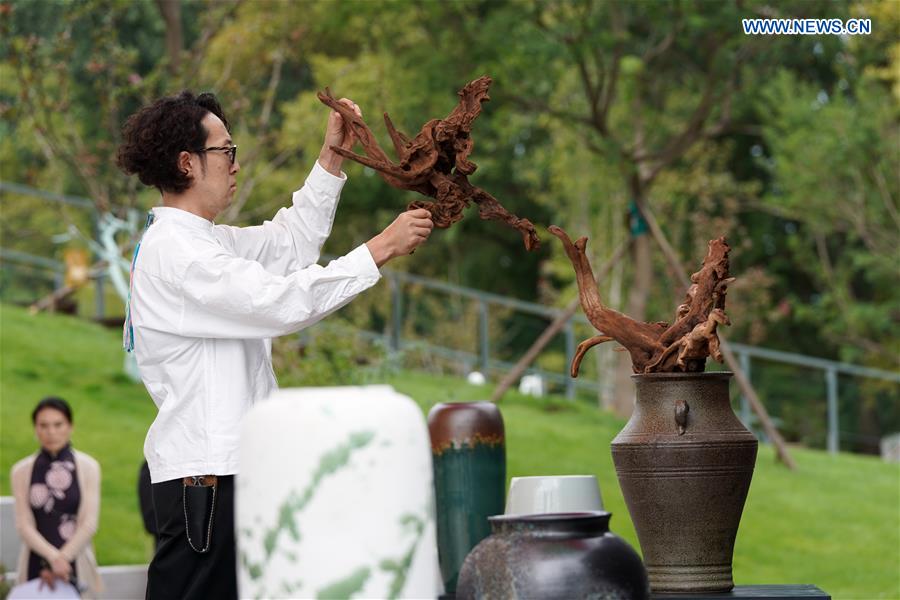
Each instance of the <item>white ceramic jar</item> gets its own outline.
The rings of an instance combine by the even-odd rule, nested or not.
[[[249,412],[242,427],[236,506],[239,586],[241,598],[333,597],[338,598],[435,598],[442,592],[436,546],[431,456],[428,433],[422,412],[412,400],[388,386],[281,389]]]

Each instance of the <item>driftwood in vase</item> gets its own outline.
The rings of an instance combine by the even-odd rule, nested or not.
[[[430,211],[435,227],[446,228],[462,219],[463,210],[472,202],[476,202],[481,219],[501,221],[520,232],[527,250],[539,249],[540,242],[532,223],[509,212],[491,194],[469,183],[467,177],[476,171],[477,165],[468,159],[474,145],[471,133],[473,123],[480,113],[482,103],[489,100],[488,89],[492,81],[490,77],[483,76],[467,84],[458,94],[460,98],[458,105],[446,118],[430,120],[412,140],[395,128],[387,113],[384,114],[384,121],[398,157],[398,163],[393,162],[381,148],[366,123],[347,106],[335,99],[328,88],[318,94],[319,100],[340,114],[362,146],[365,156],[332,145],[332,150],[342,156],[376,170],[387,183],[399,189],[410,190],[435,199],[435,202],[415,201],[409,204],[408,209],[425,208]]]
[[[595,345],[609,341],[616,341],[630,353],[634,373],[675,372],[698,372],[704,370],[706,357],[711,356],[719,362],[723,361],[716,327],[730,324],[724,309],[727,286],[735,279],[729,276],[728,254],[730,249],[723,237],[709,241],[707,255],[700,270],[692,275],[685,302],[678,307],[673,325],[664,322],[648,323],[638,321],[603,305],[591,266],[585,252],[587,237],[582,237],[573,243],[564,230],[552,225],[548,230],[563,242],[567,254],[575,270],[581,304],[587,318],[602,334],[585,340],[578,347],[571,366],[571,376],[576,377],[582,360],[586,352]]]

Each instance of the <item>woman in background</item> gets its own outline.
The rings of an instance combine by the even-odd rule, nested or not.
[[[39,577],[52,588],[58,579],[72,583],[87,597],[95,596],[103,589],[91,543],[98,524],[100,494],[100,467],[95,459],[72,448],[70,442],[73,426],[71,407],[61,398],[49,397],[39,401],[31,415],[40,450],[16,463],[11,470],[11,481],[15,502],[16,526],[23,543],[17,571],[18,584]]]

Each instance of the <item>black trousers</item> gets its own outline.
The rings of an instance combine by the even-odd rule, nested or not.
[[[156,517],[159,540],[155,555],[149,566],[146,596],[146,600],[199,600],[214,599],[230,600],[238,598],[236,568],[236,545],[234,525],[234,476],[218,476],[218,485],[212,529],[210,549],[205,553],[195,552],[188,543],[185,527],[185,516],[183,504],[183,483],[181,478],[152,485],[152,496]]]

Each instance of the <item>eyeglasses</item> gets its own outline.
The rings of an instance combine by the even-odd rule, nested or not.
[[[200,153],[212,151],[224,151],[229,158],[231,164],[235,164],[234,163],[236,159],[237,145],[233,145],[229,146],[215,147],[210,147],[194,151]]]

